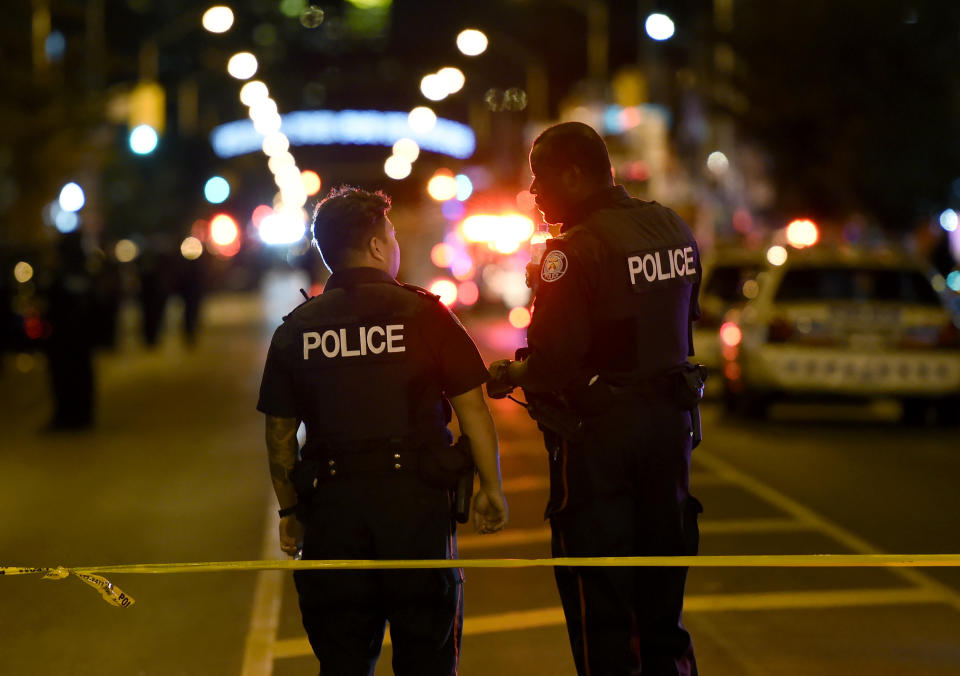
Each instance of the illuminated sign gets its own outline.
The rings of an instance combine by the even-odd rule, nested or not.
[[[407,112],[364,110],[348,110],[338,111],[317,110],[313,111],[296,111],[283,115],[281,129],[292,145],[375,145],[391,147],[401,138],[412,138],[422,149],[461,159],[469,158],[474,153],[476,142],[474,132],[468,125],[442,118],[437,119],[435,126],[427,132],[419,133],[410,128]],[[229,158],[261,150],[263,139],[250,120],[240,120],[218,126],[210,133],[211,144],[218,157]]]

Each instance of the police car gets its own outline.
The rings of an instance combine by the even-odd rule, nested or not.
[[[732,308],[743,304],[755,297],[758,291],[757,276],[767,265],[763,252],[735,250],[716,251],[710,258],[705,258],[699,300],[702,317],[693,326],[693,339],[696,356],[694,360],[712,371],[718,371],[722,366],[721,348],[719,329],[727,312]],[[707,389],[712,389],[715,377],[712,382],[708,380]]]
[[[783,397],[838,398],[896,398],[903,403],[904,419],[913,422],[926,421],[929,408],[937,408],[939,421],[950,424],[960,419],[960,320],[948,310],[930,282],[925,265],[899,252],[858,252],[822,249],[791,251],[781,265],[768,265],[757,277],[756,298],[728,312],[719,330],[723,365],[724,402],[729,410],[758,415],[764,414],[769,403]]]

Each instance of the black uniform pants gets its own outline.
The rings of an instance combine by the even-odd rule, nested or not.
[[[351,676],[372,675],[381,649],[385,625],[389,621],[393,648],[393,670],[399,676],[450,676],[456,673],[462,636],[462,569],[446,569],[383,571],[296,571],[294,575],[305,630],[325,676]],[[320,484],[307,519],[303,551],[303,559],[451,559],[456,557],[456,543],[447,491],[427,486],[411,472],[386,475],[368,475],[346,478],[337,477]]]
[[[648,404],[628,417],[613,412],[588,423],[587,440],[575,446],[547,437],[548,448],[553,442],[557,450],[550,465],[552,490],[550,510],[553,555],[560,557],[691,555],[697,552],[699,536],[696,520],[702,506],[688,492],[690,445],[690,414],[667,405]],[[580,676],[606,676],[633,674],[648,676],[688,676],[698,674],[691,640],[681,621],[683,597],[687,569],[679,567],[636,568],[556,567],[555,574],[576,667]]]

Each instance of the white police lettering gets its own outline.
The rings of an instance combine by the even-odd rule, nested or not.
[[[309,360],[312,351],[319,347],[325,358],[341,358],[382,354],[385,350],[389,353],[405,352],[403,329],[403,324],[396,325],[360,327],[356,331],[351,328],[342,328],[335,330],[326,330],[321,334],[315,331],[303,331],[303,360]]]
[[[647,253],[631,255],[627,259],[628,270],[630,277],[631,284],[636,286],[638,282],[638,275],[642,274],[648,283],[696,275],[696,270],[693,246],[684,248],[657,250]]]

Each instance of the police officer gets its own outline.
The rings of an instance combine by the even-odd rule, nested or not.
[[[697,552],[699,503],[689,494],[689,463],[692,443],[691,406],[685,387],[686,359],[692,352],[690,322],[698,316],[697,296],[701,270],[697,245],[688,226],[675,212],[656,203],[631,198],[622,186],[614,185],[606,146],[600,136],[585,123],[569,122],[548,128],[534,141],[529,159],[533,180],[530,190],[546,223],[562,225],[559,236],[549,241],[536,278],[536,299],[528,336],[529,355],[519,361],[502,360],[491,365],[490,395],[500,395],[519,385],[532,403],[544,396],[576,420],[577,433],[558,433],[556,424],[539,420],[550,455],[551,494],[546,513],[551,522],[554,557],[688,555]],[[686,568],[616,568],[556,567],[555,573],[577,670],[580,675],[643,674],[647,676],[697,673],[691,641],[680,620]]]
[[[488,374],[476,347],[456,318],[435,296],[419,288],[398,283],[399,251],[394,227],[386,215],[391,203],[385,194],[346,187],[333,190],[316,209],[312,235],[332,273],[322,294],[296,308],[275,332],[266,361],[257,408],[266,414],[266,439],[273,483],[281,509],[280,538],[283,550],[293,555],[301,539],[304,559],[454,559],[457,555],[450,486],[458,473],[474,469],[450,443],[448,398],[457,414],[462,433],[469,438],[481,486],[473,502],[475,527],[483,534],[502,529],[508,514],[501,484],[497,435],[481,388]],[[298,571],[294,574],[304,626],[324,676],[373,674],[387,620],[390,624],[396,675],[448,676],[456,673],[462,633],[462,569],[445,568],[395,571]],[[297,429],[301,421],[306,425],[306,440],[298,461]]]

